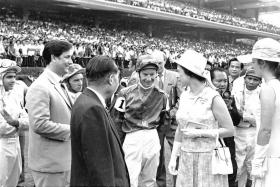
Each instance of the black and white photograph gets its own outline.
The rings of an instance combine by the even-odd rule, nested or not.
[[[280,0],[0,0],[0,187],[280,187],[280,78]]]

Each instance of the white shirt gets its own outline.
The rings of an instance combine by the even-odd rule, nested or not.
[[[93,88],[87,87],[88,89],[95,93],[101,102],[104,107],[105,109],[106,107],[106,103],[104,97],[99,93],[95,90]]]
[[[0,110],[3,110],[3,107],[15,120],[16,118],[19,122],[19,128],[27,128],[28,126],[28,116],[22,104],[23,98],[21,98],[24,94],[23,95],[24,90],[20,84],[16,83],[13,89],[7,92],[5,90],[3,85],[0,86]],[[0,137],[7,137],[15,135],[17,135],[18,131],[16,128],[8,124],[4,117],[0,114]]]
[[[260,94],[260,90],[261,90],[259,86],[254,90],[248,90],[244,84],[246,83],[243,83],[241,87],[241,85],[238,87],[239,89],[234,90],[234,97],[236,102],[236,106],[238,110],[241,110],[242,106],[244,108],[243,111],[243,117],[250,117],[255,119],[256,121],[256,123],[258,123],[260,112],[260,100],[259,96]]]

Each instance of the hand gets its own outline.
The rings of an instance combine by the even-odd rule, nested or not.
[[[266,158],[267,154],[267,149],[268,151],[269,146],[268,144],[263,146],[261,145],[256,144],[255,149],[254,157],[252,161],[252,167],[251,176],[254,178],[263,178],[267,170],[267,162]]]
[[[205,137],[212,138],[210,137],[216,138],[217,135],[218,137],[218,133],[216,129],[182,129],[183,135],[184,133],[187,137],[192,138]]]
[[[13,118],[5,109],[1,110],[0,111],[1,115],[2,115],[8,124],[16,128],[20,127],[19,126],[19,121],[14,119]]]
[[[243,121],[246,122],[250,123],[250,124],[255,126],[256,124],[256,120],[254,118],[247,116],[244,117],[243,115]]]
[[[177,175],[178,173],[178,171],[176,169],[176,158],[173,158],[172,160],[171,158],[168,166],[169,173],[172,175]]]
[[[174,108],[170,110],[169,113],[171,118],[175,118],[176,116],[177,109],[175,108]]]
[[[251,174],[252,178],[263,178],[265,176],[266,172],[266,167],[262,164],[264,163],[264,159],[256,159],[252,160],[252,169]]]

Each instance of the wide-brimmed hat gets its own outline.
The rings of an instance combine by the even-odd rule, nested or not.
[[[158,65],[155,59],[150,55],[142,55],[144,56],[140,56],[138,59],[138,65],[136,71],[139,72],[146,69],[155,69],[157,72],[158,68]]]
[[[12,71],[16,71],[14,72],[19,73],[21,70],[22,69],[18,66],[17,65],[15,61],[8,59],[0,59],[0,74],[2,74],[6,72]]]
[[[252,55],[251,54],[247,54],[245,55],[240,55],[236,57],[238,61],[244,64],[247,64],[252,63]]]
[[[205,67],[206,69],[207,60],[203,55],[193,50],[186,50],[181,56],[178,60],[175,60],[176,63],[190,71],[195,74],[201,77],[207,78],[206,76],[206,72]]]
[[[280,43],[277,41],[273,39],[269,38],[266,38],[259,40],[254,44],[251,56],[254,58],[269,61],[276,62],[280,63]]]
[[[217,88],[212,84],[209,71],[206,70],[207,59],[200,53],[197,52],[193,50],[186,50],[180,57],[178,60],[175,60],[176,63],[181,66],[185,68],[195,74],[206,79],[207,84],[214,89]]]
[[[63,82],[64,81],[77,74],[82,73],[82,74],[85,73],[85,68],[83,68],[78,64],[72,64],[69,66],[68,73],[64,75],[61,81]]]

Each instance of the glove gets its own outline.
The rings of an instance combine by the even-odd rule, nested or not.
[[[214,138],[218,137],[218,129],[196,129],[189,128],[185,129],[182,129],[180,130],[184,133],[183,134],[190,138],[196,138],[201,137]]]
[[[181,142],[175,141],[174,142],[173,147],[170,160],[168,167],[168,169],[171,175],[177,175],[178,173],[178,171],[176,169],[176,161],[179,154],[179,151],[181,146]]]
[[[257,144],[255,148],[254,160],[253,158],[252,163],[252,169],[251,174],[252,178],[262,178],[264,177],[267,170],[267,166],[266,153],[268,149],[269,145],[261,146]]]

